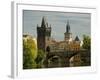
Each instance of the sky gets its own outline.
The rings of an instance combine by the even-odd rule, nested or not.
[[[23,10],[23,34],[27,34],[26,33],[33,36],[33,37],[37,37],[37,23],[40,27],[41,26],[42,18],[44,15],[46,18],[46,22],[47,20],[49,27],[51,24],[52,29],[51,33],[51,37],[55,39],[60,41],[63,40],[64,40],[64,34],[66,30],[67,21],[69,21],[71,31],[73,39],[77,36],[78,36],[81,41],[83,38],[83,36],[84,34],[90,36],[91,34],[91,14],[89,13],[77,13],[73,12],[75,13],[71,12],[56,12],[52,11],[54,12],[46,11],[41,11],[27,10]]]

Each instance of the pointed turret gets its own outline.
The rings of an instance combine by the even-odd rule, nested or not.
[[[44,15],[42,19],[41,27],[48,27],[48,23],[46,21],[46,17]]]
[[[70,33],[70,26],[69,21],[67,21],[66,30],[67,33]]]
[[[77,35],[74,41],[80,41],[80,40],[78,36]]]

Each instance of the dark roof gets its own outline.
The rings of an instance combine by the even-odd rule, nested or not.
[[[76,36],[75,41],[80,41],[78,37],[79,36]]]

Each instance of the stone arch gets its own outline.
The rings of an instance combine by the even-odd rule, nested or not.
[[[78,52],[74,54],[69,58],[69,66],[72,67],[77,66],[81,66],[81,57],[79,52]]]
[[[71,67],[75,66],[73,65],[74,59],[74,57],[71,57],[69,60],[69,66]]]
[[[48,59],[48,67],[61,67],[61,57],[57,55],[54,55]]]

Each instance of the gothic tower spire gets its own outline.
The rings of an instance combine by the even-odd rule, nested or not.
[[[67,22],[66,28],[66,32],[64,33],[65,37],[65,39],[64,37],[65,41],[70,41],[72,38],[72,32],[71,34],[70,28],[69,19]]]
[[[40,49],[44,51],[46,51],[47,46],[49,46],[51,35],[51,25],[49,28],[48,23],[49,22],[47,22],[45,17],[43,16],[40,28],[37,24],[37,39],[38,49]]]
[[[69,19],[67,22],[66,28],[66,32],[69,33],[70,33],[70,28]]]
[[[48,22],[47,24],[46,17],[44,15],[42,19],[41,27],[48,27]]]

